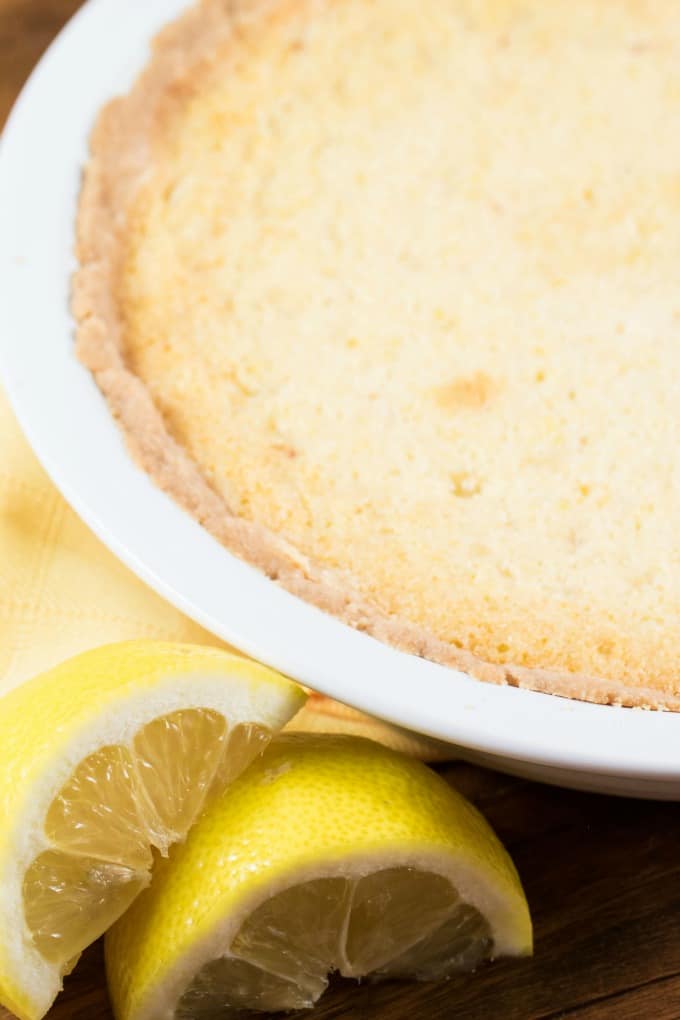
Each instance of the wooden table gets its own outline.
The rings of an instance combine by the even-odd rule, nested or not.
[[[674,805],[633,802],[578,794],[510,779],[463,764],[452,764],[441,771],[482,809],[512,853],[524,882],[535,921],[536,954],[532,961],[496,963],[478,973],[435,986],[394,983],[359,987],[349,982],[335,983],[313,1015],[320,1020],[547,1020],[568,1017],[572,1020],[680,1020],[680,809]],[[53,36],[80,5],[79,0],[0,0],[0,125],[27,74]],[[111,1020],[103,976],[101,946],[88,950],[50,1016],[51,1020]],[[0,1020],[10,1016],[0,1008]]]

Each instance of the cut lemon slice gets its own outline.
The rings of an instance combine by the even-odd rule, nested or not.
[[[111,995],[118,1020],[240,1018],[242,1009],[289,1010],[312,1006],[323,992],[331,971],[352,977],[439,979],[496,956],[529,954],[533,942],[528,907],[513,864],[491,829],[475,809],[426,766],[358,737],[285,735],[276,739],[256,762],[207,810],[182,846],[173,849],[154,874],[154,883],[108,933],[106,952]]]
[[[0,1001],[21,1018],[32,1020],[45,1014],[79,953],[110,926],[149,883],[153,847],[165,855],[170,845],[183,839],[208,800],[244,769],[305,701],[300,688],[264,667],[217,649],[155,642],[132,642],[100,648],[71,660],[15,689],[0,701]]]

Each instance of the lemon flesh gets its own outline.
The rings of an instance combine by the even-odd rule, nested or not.
[[[296,686],[262,667],[218,650],[149,642],[115,645],[83,655],[28,683],[0,700],[0,780],[4,793],[0,811],[0,983],[0,1001],[19,1016],[31,1020],[44,1014],[81,951],[116,921],[149,882],[154,849],[164,856],[172,844],[183,839],[203,808],[264,749],[272,734],[299,708],[303,697]]]
[[[347,977],[406,978],[437,980],[458,971],[470,971],[490,955],[492,941],[489,925],[477,909],[462,903],[449,881],[439,876],[409,868],[395,868],[352,879],[317,879],[278,894],[250,917],[230,947],[228,955],[210,962],[197,974],[181,998],[175,1013],[176,1020],[208,1020],[241,1016],[244,1008],[275,1011],[312,1007],[325,990],[330,972],[337,971]]]
[[[238,1017],[243,1009],[274,1011],[310,1007],[319,999],[333,970],[350,977],[439,979],[499,955],[521,955],[531,951],[531,924],[525,897],[510,858],[478,812],[428,768],[360,738],[290,735],[277,738],[234,784],[209,807],[183,845],[173,849],[154,875],[154,882],[107,935],[107,965],[111,995],[118,1020],[182,1020]]]
[[[52,801],[45,822],[45,833],[50,846],[30,862],[23,881],[24,914],[35,945],[46,960],[63,967],[109,927],[149,882],[153,845],[165,854],[171,844],[183,839],[203,807],[223,758],[228,755],[234,774],[241,772],[270,739],[270,732],[258,725],[236,726],[233,731],[236,754],[231,752],[227,720],[218,712],[202,709],[186,709],[154,720],[138,731],[130,747],[115,744],[87,756]]]

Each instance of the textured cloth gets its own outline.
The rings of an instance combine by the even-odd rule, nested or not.
[[[46,476],[19,429],[4,394],[0,390],[0,690],[7,689],[70,656],[103,643],[128,639],[145,638],[219,644],[211,635],[158,596],[113,556],[77,517]],[[361,734],[431,761],[450,757],[453,749],[375,720],[315,693],[294,722],[294,728],[322,732],[349,732]]]

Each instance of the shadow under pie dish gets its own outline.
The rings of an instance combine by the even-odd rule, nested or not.
[[[226,546],[296,594],[388,643],[486,679],[590,700],[678,708],[679,539],[680,475],[673,458],[680,432],[680,306],[676,292],[680,159],[674,128],[680,108],[680,17],[672,5],[506,2],[204,2],[159,36],[149,65],[130,94],[106,107],[94,132],[79,212],[79,268],[73,289],[79,352],[121,422],[135,457],[154,479]]]

